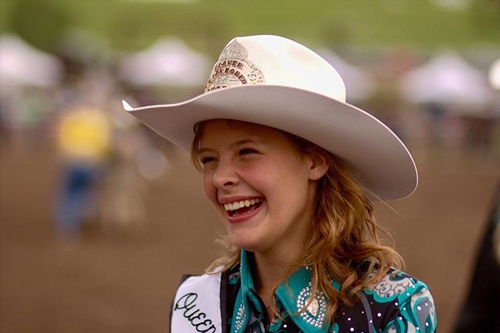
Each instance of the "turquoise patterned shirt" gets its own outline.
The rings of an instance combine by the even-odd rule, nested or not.
[[[431,333],[436,331],[437,321],[434,303],[428,288],[424,283],[402,272],[394,274],[389,273],[372,289],[367,289],[359,294],[361,301],[350,307],[340,306],[335,323],[328,327],[325,318],[326,313],[327,301],[322,293],[312,296],[310,287],[311,275],[307,268],[300,269],[288,279],[288,288],[285,282],[277,289],[275,297],[280,315],[269,320],[264,303],[256,293],[248,262],[249,253],[243,250],[241,254],[241,263],[229,272],[227,284],[227,305],[228,331],[232,333],[257,333],[272,332],[287,333],[296,332],[319,333],[325,332],[346,333],[368,333],[372,332],[395,333],[418,332]],[[340,284],[333,282],[334,287],[339,288]],[[308,302],[309,298],[313,298],[312,303]]]

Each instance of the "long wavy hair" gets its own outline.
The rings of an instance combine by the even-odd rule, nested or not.
[[[322,291],[328,300],[326,320],[333,324],[338,307],[343,304],[352,305],[360,299],[355,295],[365,288],[373,287],[391,268],[402,269],[404,263],[402,258],[393,248],[394,242],[389,233],[376,223],[373,206],[364,189],[346,164],[336,156],[306,140],[291,134],[283,132],[301,154],[320,154],[327,160],[329,167],[325,175],[319,180],[315,204],[315,212],[311,227],[311,234],[300,257],[284,271],[274,285],[274,291],[298,269],[305,266],[310,267],[312,278],[312,295]],[[223,267],[223,271],[228,270],[240,262],[240,249],[231,244],[228,234],[217,241],[224,246],[224,253],[206,269],[209,274]],[[195,127],[195,137],[193,141],[191,155],[193,163],[198,170],[203,170],[199,159],[198,152],[203,131],[202,123]],[[362,271],[354,263],[368,262],[368,269]],[[390,246],[383,245],[379,235],[383,235],[390,242]],[[332,285],[332,279],[341,284],[340,290],[335,289]],[[269,306],[277,314],[276,303],[272,299]]]

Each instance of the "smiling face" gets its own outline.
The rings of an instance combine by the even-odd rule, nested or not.
[[[313,217],[313,211],[317,188],[317,180],[325,174],[326,167],[318,165],[312,157],[301,155],[283,132],[272,128],[244,122],[221,120],[212,120],[202,125],[198,156],[203,166],[203,187],[206,195],[213,205],[227,228],[232,243],[236,246],[250,251],[262,253],[283,252],[300,252],[309,233]]]

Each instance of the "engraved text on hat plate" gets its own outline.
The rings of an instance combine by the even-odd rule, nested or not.
[[[210,78],[207,83],[205,90],[205,92],[209,92],[215,90],[249,84],[249,85],[262,84],[264,83],[264,76],[260,69],[253,63],[247,59],[248,53],[244,47],[235,40],[226,47],[222,52],[212,71]]]

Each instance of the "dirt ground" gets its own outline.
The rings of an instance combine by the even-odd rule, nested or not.
[[[56,159],[50,147],[42,145],[15,149],[2,147],[1,156],[0,219],[1,223],[0,328],[1,333],[118,332],[167,332],[170,303],[182,273],[200,273],[216,257],[219,249],[212,240],[221,230],[216,215],[201,193],[200,175],[189,165],[188,155],[169,149],[169,170],[163,182],[150,185],[148,198],[145,202],[149,214],[147,222],[125,232],[108,231],[95,227],[88,227],[84,238],[76,244],[65,242],[55,236],[52,219],[52,209],[58,174]],[[455,154],[446,151],[430,153],[414,153],[420,172],[420,186],[416,193],[406,200],[390,203],[392,208],[377,204],[379,221],[392,231],[407,264],[406,271],[423,280],[430,286],[437,304],[439,332],[452,332],[453,323],[465,296],[478,244],[485,226],[489,203],[500,175],[499,160],[490,156],[471,154]]]

